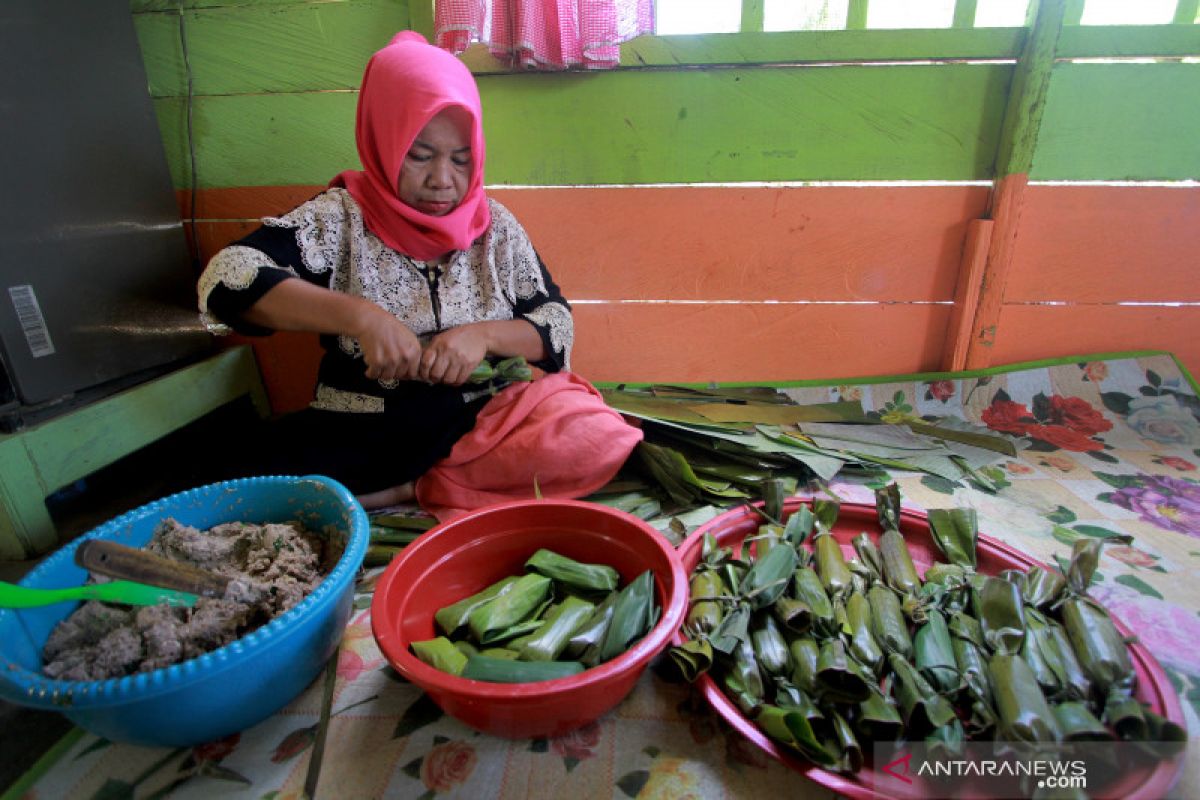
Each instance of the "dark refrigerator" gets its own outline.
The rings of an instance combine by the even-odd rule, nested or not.
[[[211,352],[211,339],[197,322],[194,276],[128,0],[6,0],[0,6],[0,154],[6,179],[0,210],[0,429],[11,431],[132,385]]]

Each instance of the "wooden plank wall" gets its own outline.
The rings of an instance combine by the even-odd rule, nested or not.
[[[849,31],[646,39],[624,50],[629,69],[599,74],[479,74],[488,143],[487,184],[520,218],[576,309],[575,368],[591,380],[744,381],[850,377],[937,370],[943,363],[969,225],[988,214],[990,182],[1020,29],[929,31]],[[1200,226],[1200,152],[1193,143],[1200,116],[1200,65],[1181,56],[1200,53],[1200,25],[1110,29],[1064,28],[1051,86],[991,363],[1123,349],[1164,348],[1200,371],[1200,288],[1195,263]],[[196,238],[204,257],[252,227],[257,216],[281,212],[318,191],[337,171],[358,165],[353,144],[354,91],[368,56],[410,20],[404,0],[317,2],[188,1],[183,16],[191,69],[195,175],[187,133],[187,84],[176,2],[136,0],[131,5],[184,218],[196,183]],[[259,341],[257,349],[277,410],[303,406],[311,386],[315,348],[310,336]],[[1075,63],[1065,58],[1171,55],[1156,63]]]

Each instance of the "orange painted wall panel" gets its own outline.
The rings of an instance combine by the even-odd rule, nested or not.
[[[1200,302],[1200,187],[1054,186],[1031,186],[1027,187],[1013,261],[1005,293],[1005,302],[1062,301],[1085,303],[1111,303],[1125,301]]]
[[[997,365],[1037,359],[1105,352],[1158,349],[1172,351],[1195,376],[1200,374],[1200,307],[1150,307],[1102,305],[1080,306],[1038,306],[1006,305],[1001,311],[996,342],[991,363]]]
[[[766,187],[655,187],[494,190],[490,193],[512,210],[525,227],[554,276],[570,299],[952,301],[968,221],[984,213],[988,188],[975,186]]]
[[[643,381],[676,382],[738,381],[752,382],[865,376],[937,370],[951,306],[945,305],[897,305],[655,304],[581,304],[575,307],[576,337],[572,368],[592,381]]]

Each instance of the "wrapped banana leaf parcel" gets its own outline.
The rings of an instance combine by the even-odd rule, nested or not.
[[[434,622],[443,635],[430,640],[411,643],[413,652],[421,660],[437,669],[474,680],[511,683],[535,682],[572,675],[621,655],[652,629],[662,614],[655,595],[653,572],[648,570],[621,588],[619,573],[609,565],[583,563],[543,548],[527,558],[524,574],[509,576],[435,613]]]
[[[900,525],[900,497],[894,484],[876,493],[879,533],[862,532],[852,539],[853,558],[834,533],[838,502],[821,500],[804,505],[784,521],[773,517],[736,547],[723,547],[709,534],[691,578],[691,602],[683,645],[668,652],[689,682],[708,673],[745,717],[755,722],[771,739],[823,768],[853,774],[870,758],[872,743],[922,743],[933,757],[961,758],[971,743],[987,742],[991,753],[1038,753],[1127,742],[1159,759],[1186,747],[1187,732],[1139,702],[1129,648],[1101,604],[1087,594],[1103,540],[1077,540],[1065,575],[1041,566],[994,575],[978,574],[976,518],[971,509],[939,509],[929,514],[931,542],[946,560],[918,570]],[[1123,769],[1127,761],[1108,759],[1106,770]]]

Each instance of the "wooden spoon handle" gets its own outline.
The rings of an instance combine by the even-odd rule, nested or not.
[[[82,542],[75,552],[75,563],[95,573],[113,578],[133,581],[209,597],[222,597],[230,579],[200,568],[142,550],[106,540],[94,539]]]

